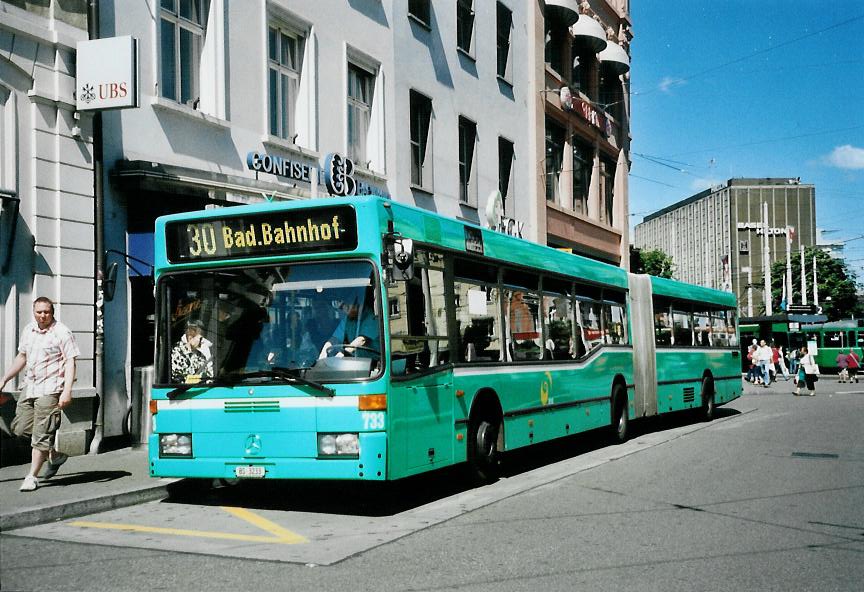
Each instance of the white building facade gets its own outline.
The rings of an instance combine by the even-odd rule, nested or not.
[[[95,323],[94,291],[94,204],[92,118],[75,111],[75,49],[78,42],[87,39],[86,1],[57,3],[0,2],[0,208],[0,365],[5,370],[16,355],[19,337],[25,325],[33,320],[32,300],[45,295],[55,302],[55,316],[73,331],[82,353],[77,362],[77,379],[73,388],[73,404],[65,410],[57,445],[64,451],[77,454],[85,453],[95,406],[94,361]],[[14,403],[3,400],[3,419],[8,421],[7,412],[14,413]],[[22,386],[23,372],[8,388],[14,392]]]

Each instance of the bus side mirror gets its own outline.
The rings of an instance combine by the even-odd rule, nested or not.
[[[413,279],[414,273],[413,269],[414,265],[413,246],[413,239],[401,238],[395,238],[392,244],[392,251],[390,272],[393,281],[408,281]]]
[[[118,263],[114,262],[109,265],[103,281],[103,299],[107,302],[113,300],[116,287],[116,280],[118,267]]]

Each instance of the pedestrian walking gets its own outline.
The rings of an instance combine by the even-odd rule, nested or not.
[[[793,347],[788,351],[789,367],[790,372],[793,376],[797,375],[798,365],[798,349]]]
[[[843,383],[848,382],[848,369],[847,371],[848,363],[847,359],[848,353],[847,355],[841,347],[835,359],[835,362],[838,369],[838,382]]]
[[[76,373],[76,358],[81,354],[72,333],[65,325],[54,319],[54,303],[45,296],[35,299],[33,306],[34,320],[24,328],[19,344],[17,355],[0,381],[0,392],[10,380],[25,369],[24,388],[17,404],[15,417],[12,423],[12,431],[18,436],[31,438],[31,468],[20,487],[20,491],[33,491],[39,487],[38,475],[46,459],[48,464],[42,479],[51,479],[68,457],[55,450],[56,433],[61,423],[61,411],[72,402],[72,387]]]
[[[860,357],[855,353],[854,348],[850,348],[850,352],[847,356],[847,368],[849,376],[849,380],[851,383],[854,379],[855,384],[859,382],[858,376],[858,372],[860,367]]]
[[[819,369],[816,363],[813,355],[809,353],[806,346],[802,346],[799,352],[799,368],[798,379],[796,386],[795,395],[801,395],[800,389],[806,386],[809,396],[815,396],[815,383],[818,379]]]
[[[770,369],[772,365],[773,354],[771,348],[767,345],[765,339],[761,340],[754,356],[757,360],[763,374],[764,388],[770,386],[771,380],[771,374]]]
[[[791,378],[785,362],[785,357],[782,345],[776,345],[777,354],[775,362],[775,367],[777,371],[783,374],[785,382]]]

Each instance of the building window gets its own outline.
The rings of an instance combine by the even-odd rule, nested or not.
[[[473,0],[457,0],[457,47],[467,53],[471,55],[473,38],[474,22]]]
[[[593,148],[588,144],[579,140],[574,137],[572,144],[572,186],[573,208],[576,212],[587,214],[587,203],[593,164]]]
[[[296,117],[296,110],[303,52],[304,41],[301,37],[278,26],[271,25],[268,29],[269,117],[269,131],[271,135],[281,138],[294,140],[297,132]]]
[[[475,166],[476,124],[468,119],[459,117],[459,190],[460,202],[473,206],[477,206],[477,187]]]
[[[512,181],[514,153],[514,147],[513,143],[506,139],[499,137],[498,142],[499,176],[499,188],[502,198],[502,212],[506,213],[510,190],[513,184]]]
[[[414,91],[410,91],[410,131],[411,153],[411,182],[413,186],[429,191],[432,189],[432,160],[431,156],[432,140],[431,120],[432,116],[432,103],[431,99]]]
[[[614,208],[614,180],[616,169],[616,164],[612,161],[602,157],[600,163],[601,185],[601,221],[611,226],[614,224],[613,214]]]
[[[546,25],[544,45],[545,61],[554,71],[562,75],[566,75],[564,68],[565,59],[564,52],[566,44],[570,37],[568,30],[564,27],[555,25],[547,19]]]
[[[592,86],[592,76],[596,62],[596,54],[592,53],[590,49],[583,48],[579,43],[572,45],[573,59],[573,66],[571,74],[571,79],[574,86],[581,92],[592,100],[596,99]]]
[[[348,92],[347,101],[348,105],[347,120],[348,143],[347,141],[348,156],[368,169],[370,160],[367,152],[367,147],[371,121],[375,79],[375,75],[366,69],[349,62],[348,67]]]
[[[497,75],[501,78],[508,80],[510,76],[510,68],[512,17],[512,12],[505,6],[499,2],[497,6]]]
[[[555,203],[559,203],[560,199],[559,181],[562,168],[565,130],[547,118],[546,121],[545,176],[546,196],[547,201]]]
[[[206,34],[207,20],[210,4],[209,0],[161,0],[160,21],[160,45],[161,53],[160,96],[197,108],[201,105],[201,66]]]
[[[431,19],[430,0],[409,0],[408,5],[408,14],[427,27],[431,27]]]

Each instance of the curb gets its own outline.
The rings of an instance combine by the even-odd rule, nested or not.
[[[166,498],[172,485],[183,480],[178,479],[148,487],[131,489],[100,496],[63,503],[38,506],[7,515],[0,515],[0,530],[4,533],[12,530],[109,510],[121,508]]]

